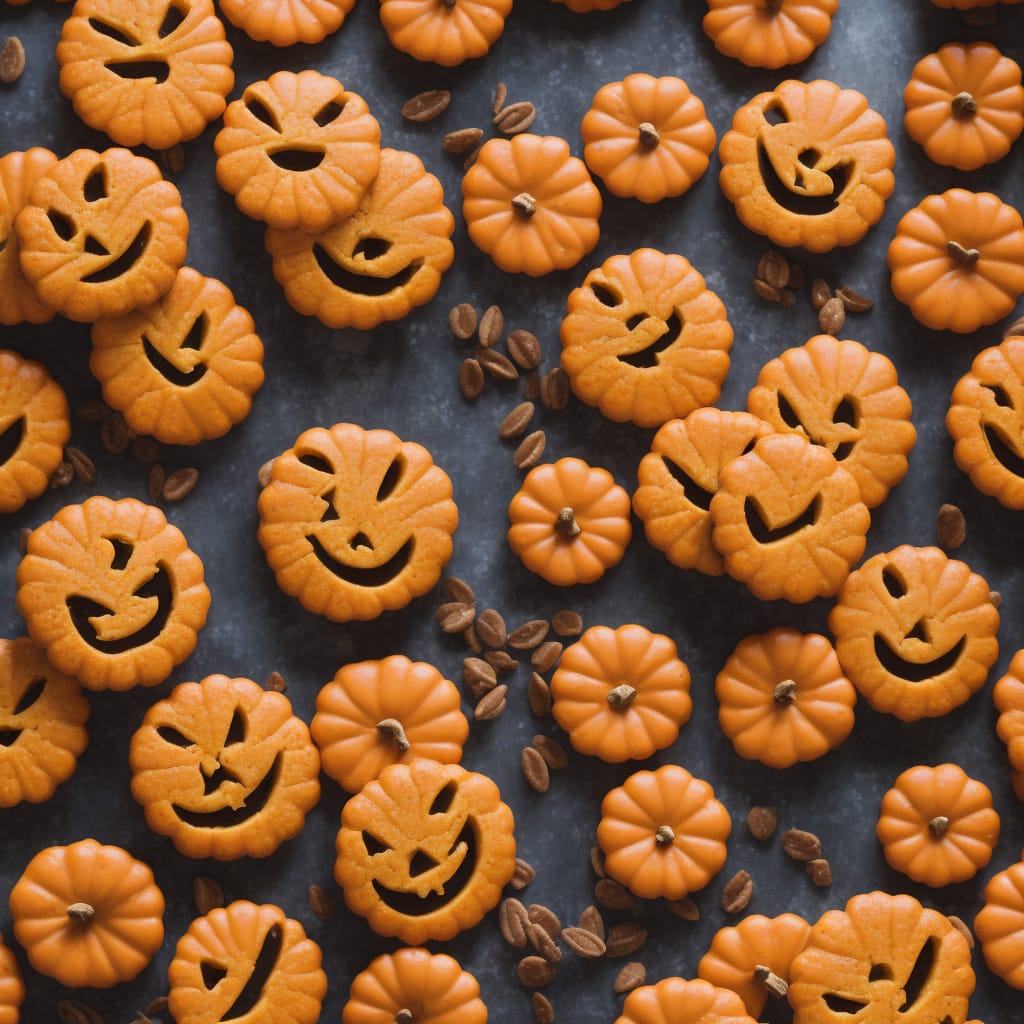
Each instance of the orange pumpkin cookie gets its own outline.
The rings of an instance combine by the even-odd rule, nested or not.
[[[615,421],[631,421],[642,427],[657,426],[675,417],[681,417],[717,401],[728,369],[733,333],[722,302],[685,258],[644,247],[628,255],[614,255],[588,274],[582,286],[569,293],[567,317],[561,322],[562,365],[577,396]]]
[[[269,228],[264,241],[272,258],[275,277],[284,288],[287,302],[300,313],[314,316],[334,329],[349,327],[368,330],[385,321],[398,320],[432,299],[455,255],[451,239],[455,220],[445,204],[443,186],[413,153],[384,148],[380,156],[380,170],[355,214],[312,236],[299,229],[285,231]]]
[[[929,195],[900,219],[887,256],[894,296],[909,307],[915,319],[931,329],[970,333],[1011,313],[1024,288],[1024,225],[1018,211],[991,193],[954,188],[940,195]]]
[[[377,933],[417,944],[429,939],[445,940],[478,923],[498,902],[516,867],[512,812],[502,801],[497,787],[487,776],[420,758],[409,764],[392,764],[345,804],[337,840],[336,879],[343,888],[348,908],[364,917]]]
[[[463,212],[470,239],[504,271],[537,276],[574,266],[597,245],[600,234],[598,220],[602,207],[601,195],[583,162],[570,154],[568,143],[563,138],[522,133],[511,138],[487,140],[462,182]]]
[[[351,793],[357,792],[389,765],[422,757],[442,763],[459,763],[463,745],[469,734],[469,725],[461,710],[461,695],[456,686],[431,665],[396,654],[378,661],[365,661],[343,666],[318,694],[311,730],[322,756],[324,772]]]
[[[52,475],[62,461],[64,448],[70,437],[70,422],[68,404],[64,391],[53,379],[42,364],[22,358],[17,352],[0,349],[0,513],[14,512],[46,490]]]
[[[84,750],[89,740],[85,725],[91,708],[77,681],[56,671],[47,661],[44,652],[29,640],[23,638],[16,640],[0,640],[0,808],[14,806],[20,802],[41,803],[51,797],[57,786],[68,779],[75,770],[78,757]]]
[[[265,690],[248,679],[213,674],[196,683],[182,683],[164,700],[152,706],[131,741],[132,796],[143,806],[148,826],[159,834],[170,836],[179,852],[196,859],[211,856],[221,860],[267,856],[302,829],[306,814],[320,799],[320,758],[305,724],[293,714],[291,703],[283,694]]]
[[[1005,57],[990,43],[976,42],[971,44],[949,43],[919,61],[904,92],[906,111],[904,123],[908,135],[922,146],[927,156],[936,163],[969,171],[1004,158],[1024,128],[1024,89],[1021,84],[1021,67],[1014,61]]]
[[[748,637],[741,641],[717,676],[714,690],[719,703],[719,723],[739,755],[781,770],[800,761],[817,760],[844,741],[853,729],[856,690],[844,675],[829,639],[817,634],[803,634],[788,628],[779,628],[762,635]]]
[[[165,901],[149,867],[121,848],[101,845],[91,838],[70,845],[47,847],[32,859],[11,891],[9,901],[15,937],[25,950],[34,969],[68,987],[107,988],[134,978],[145,968],[163,943]]]
[[[560,3],[574,13],[578,14],[589,13],[593,11],[601,11],[610,10],[629,0],[552,0],[552,2]]]
[[[611,790],[602,800],[601,817],[597,830],[597,842],[604,854],[607,874],[642,898],[680,899],[706,885],[721,869],[727,858],[726,840],[732,828],[728,810],[715,797],[711,785],[679,766],[670,764],[653,771],[639,771],[630,776],[621,787]]]
[[[752,450],[726,465],[719,474],[719,489],[710,502],[713,545],[721,553],[727,573],[745,584],[761,600],[783,599],[802,604],[816,597],[836,595],[852,567],[863,554],[870,517],[853,475],[841,467],[827,450],[798,434],[771,434],[757,439]]]
[[[1017,778],[1024,776],[1024,650],[1015,653],[1006,674],[997,682],[993,692],[993,700],[999,715],[997,723],[997,732],[1000,739],[1006,746],[1010,764]]]
[[[691,413],[685,420],[674,420],[664,424],[653,439],[650,452],[641,459],[638,472],[639,486],[633,497],[633,509],[643,522],[647,539],[653,546],[665,552],[670,562],[682,568],[692,568],[709,575],[722,575],[725,571],[724,561],[712,544],[712,522],[709,510],[710,500],[718,488],[719,474],[724,466],[750,449],[757,438],[771,431],[767,424],[747,413],[704,408]]]
[[[702,27],[720,53],[739,60],[748,66],[773,69],[805,60],[826,41],[830,33],[832,19],[838,7],[839,0],[708,0],[709,11],[704,18]]]
[[[1018,510],[1024,508],[1024,437],[1024,338],[1011,336],[997,346],[986,348],[975,357],[970,370],[956,383],[946,417],[946,427],[954,442],[953,459],[980,492],[993,496],[1005,507]]]
[[[631,991],[625,1001],[621,1014],[613,1024],[675,1024],[680,1021],[689,1024],[757,1024],[746,1012],[742,1001],[734,992],[711,985],[703,980],[687,980],[671,976],[651,985],[642,986]]]
[[[228,1020],[264,1021],[276,1024],[317,1024],[328,986],[319,946],[307,937],[300,922],[290,919],[278,906],[237,901],[195,919],[178,942],[168,973],[168,1008],[176,1024],[217,1024]]]
[[[0,324],[13,325],[23,322],[46,323],[54,316],[54,310],[39,301],[21,271],[18,240],[13,225],[15,218],[22,208],[35,181],[57,163],[57,156],[43,147],[33,147],[26,151],[9,152],[0,157]]]
[[[698,963],[698,976],[716,986],[736,992],[742,999],[748,1013],[753,1017],[759,1017],[766,1004],[769,991],[765,984],[768,975],[764,970],[788,983],[792,961],[804,949],[811,926],[802,918],[790,912],[773,918],[757,915],[746,916],[736,926],[720,928],[714,935],[710,948]]]
[[[1024,860],[994,875],[986,885],[983,895],[984,905],[973,921],[974,930],[980,944],[985,961],[990,970],[1013,988],[1024,990],[1024,958],[1021,953],[1024,946]]]
[[[22,272],[40,301],[73,320],[91,322],[103,317],[117,317],[156,300],[169,290],[186,254],[188,219],[175,186],[163,179],[156,164],[125,149],[115,148],[100,153],[79,148],[38,177],[15,221]]]
[[[267,41],[278,47],[288,47],[298,43],[313,44],[321,41],[328,35],[339,30],[356,0],[232,0],[220,0],[220,7],[225,17],[252,39],[259,42]]]
[[[402,1019],[401,1013],[411,1014],[411,1021],[427,1024],[486,1024],[488,1017],[487,1009],[480,997],[479,985],[473,975],[463,970],[455,959],[445,954],[433,954],[425,948],[401,948],[392,953],[379,956],[353,979],[348,999],[342,1011],[342,1024],[389,1024]]]
[[[887,136],[885,122],[860,92],[821,79],[808,83],[788,79],[771,92],[763,92],[737,111],[730,131],[723,137],[719,151],[721,161],[720,186],[746,227],[782,246],[800,245],[815,253],[857,243],[884,212],[885,200],[893,193],[895,152]]]
[[[681,78],[631,74],[621,81],[607,84],[597,92],[581,124],[585,163],[614,195],[650,203],[684,194],[706,172],[717,136],[705,113],[704,106]]]
[[[138,4],[131,0],[77,0],[64,24],[56,51],[61,91],[72,101],[77,114],[89,126],[105,133],[121,146],[146,145],[159,151],[199,136],[207,124],[221,116],[234,83],[233,52],[211,0],[175,0],[171,4],[155,3]]]
[[[838,1024],[855,1014],[865,1024],[900,1021],[904,1024],[933,1024],[937,1021],[964,1024],[975,979],[968,942],[943,914],[924,907],[912,896],[873,892],[852,897],[843,911],[827,911],[811,929],[805,949],[794,959],[790,974],[789,1000],[794,1010],[794,1024]]]
[[[3,943],[2,936],[0,936],[0,1024],[19,1024],[19,1008],[25,997],[25,991],[17,961],[13,954]]]
[[[594,582],[622,559],[631,536],[629,516],[630,502],[628,493],[616,483],[608,471],[575,458],[564,458],[553,464],[542,464],[531,469],[509,506],[508,544],[526,567],[554,585],[563,586]]]
[[[241,98],[230,103],[224,114],[224,126],[214,139],[217,181],[234,198],[237,206],[246,215],[280,229],[298,228],[305,232],[319,232],[355,212],[377,174],[380,162],[380,127],[362,98],[332,77],[307,68],[298,74],[282,70],[245,88]]]
[[[916,430],[910,421],[911,401],[905,390],[898,384],[895,366],[885,355],[872,352],[855,340],[840,340],[828,335],[817,335],[802,346],[788,349],[761,369],[756,387],[748,394],[747,407],[752,414],[769,423],[776,432],[802,432],[812,441],[827,448],[858,483],[862,500],[869,509],[878,506],[907,473],[907,456],[916,442]]]
[[[450,479],[421,445],[403,441],[387,430],[365,430],[354,424],[342,424],[304,431],[292,447],[274,460],[270,483],[260,493],[258,538],[281,589],[298,599],[306,609],[336,621],[374,619],[384,611],[404,608],[412,599],[428,592],[436,584],[452,550],[452,536],[459,521]]]
[[[614,630],[606,626],[593,626],[565,650],[551,680],[552,714],[577,751],[613,763],[644,759],[676,742],[680,727],[689,719],[692,708],[689,668],[678,657],[676,645],[669,637],[651,632],[639,625],[626,625]]]
[[[505,21],[512,9],[512,0],[400,0],[380,0],[380,20],[393,46],[416,59],[450,67],[486,54],[503,32]]]
[[[185,537],[158,509],[128,497],[118,501],[96,495],[83,504],[66,506],[29,535],[26,554],[17,569],[17,604],[33,640],[45,649],[48,660],[62,672],[78,677],[89,690],[126,690],[137,685],[156,686],[192,653],[211,601],[199,557],[188,547]]]
[[[192,444],[221,436],[250,413],[253,394],[263,385],[263,347],[248,311],[236,304],[232,292],[220,282],[186,267],[180,270],[170,291],[156,302],[117,319],[97,321],[92,328],[91,372],[101,382],[105,403],[122,413],[130,429],[168,444]]]
[[[1000,618],[986,581],[963,562],[949,558],[937,547],[920,548],[904,545],[871,558],[849,576],[829,616],[829,628],[836,638],[836,649],[842,667],[863,697],[877,710],[893,714],[904,722],[943,715],[966,701],[984,682],[998,655],[997,632]]]
[[[918,882],[935,888],[967,880],[988,864],[1000,833],[1000,818],[992,806],[992,796],[987,786],[969,777],[957,764],[944,764],[936,767],[916,766],[903,772],[883,797],[876,833],[890,866]]]

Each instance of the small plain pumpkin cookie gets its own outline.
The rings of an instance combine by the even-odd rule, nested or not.
[[[839,0],[708,0],[708,11],[703,20],[703,29],[721,54],[738,59],[747,66],[773,69],[806,60],[830,35],[832,19],[838,8]]]
[[[1015,989],[1024,990],[1024,960],[1020,954],[1024,945],[1024,859],[993,876],[986,885],[983,893],[984,905],[973,921],[974,930],[980,944],[986,964],[993,973]]]
[[[998,736],[1006,746],[1010,764],[1016,776],[1024,778],[1024,650],[1020,650],[1015,653],[1006,673],[996,684],[993,691],[993,701],[999,714],[996,727]]]
[[[25,991],[17,961],[13,953],[3,943],[2,936],[0,936],[0,1024],[18,1024],[20,1007],[25,997]]]
[[[480,57],[487,53],[503,32],[506,20],[512,9],[512,0],[460,0],[450,3],[440,0],[380,0],[380,21],[393,47],[421,61],[431,62],[447,67],[457,66],[467,60]]]
[[[315,44],[340,28],[356,0],[220,0],[220,9],[228,20],[256,42],[268,42],[277,47],[288,47],[298,43]]]

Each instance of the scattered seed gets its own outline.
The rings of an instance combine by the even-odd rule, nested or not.
[[[557,941],[562,930],[560,921],[557,915],[547,906],[535,903],[527,906],[527,915],[530,922],[542,928],[552,939]]]
[[[270,459],[263,464],[258,471],[257,476],[257,482],[260,488],[265,488],[270,483],[271,475],[275,459]]]
[[[452,600],[441,604],[436,608],[434,613],[436,621],[440,624],[454,612],[461,612],[468,608],[473,610],[473,604],[459,600]]]
[[[401,115],[407,120],[419,123],[432,121],[445,111],[450,103],[452,93],[448,90],[439,89],[425,91],[409,99],[401,108]]]
[[[504,320],[502,310],[495,304],[486,309],[480,318],[478,328],[478,339],[481,346],[488,349],[498,344],[502,339],[504,328]]]
[[[590,852],[590,862],[592,870],[597,878],[602,879],[607,877],[607,873],[605,867],[605,856],[603,852],[597,845],[591,847]]]
[[[608,909],[619,910],[629,909],[634,906],[635,900],[627,888],[611,878],[603,877],[595,885],[594,891],[596,899],[600,904]]]
[[[127,449],[131,442],[132,436],[121,413],[115,411],[110,413],[102,420],[100,428],[100,439],[106,450],[113,454],[121,454]]]
[[[813,306],[816,310],[820,311],[829,300],[833,297],[831,288],[827,282],[821,278],[816,278],[813,282],[811,288],[811,301]]]
[[[445,152],[456,154],[461,154],[471,149],[480,143],[483,135],[483,129],[472,127],[457,130],[446,134],[442,140],[442,147]]]
[[[159,446],[153,438],[149,437],[137,437],[131,442],[130,449],[131,456],[143,464],[150,464],[159,460],[160,453]],[[273,460],[270,461],[272,466]]]
[[[492,121],[495,126],[503,135],[514,135],[527,131],[534,123],[536,116],[536,108],[530,101],[520,101],[504,107],[492,117]]]
[[[500,423],[498,430],[499,436],[504,439],[509,439],[518,437],[524,433],[532,421],[536,407],[532,401],[524,401],[511,410]]]
[[[611,958],[615,958],[632,954],[646,942],[648,935],[647,927],[642,922],[634,920],[616,923],[609,930],[605,941],[606,949],[606,955]]]
[[[503,673],[515,670],[518,666],[518,661],[510,656],[505,650],[492,650],[484,653],[484,657],[488,664],[498,672]]]
[[[538,750],[531,746],[523,748],[521,755],[521,769],[524,777],[532,789],[539,793],[546,793],[550,784],[550,778],[547,764]]]
[[[517,857],[515,861],[515,869],[510,883],[514,889],[521,890],[528,886],[534,879],[535,875],[535,871],[529,863],[521,858]]]
[[[602,957],[606,951],[606,945],[603,939],[592,931],[581,927],[567,927],[561,931],[561,939],[570,950],[582,959],[596,959]]]
[[[805,276],[804,271],[801,265],[794,262],[789,262],[789,274],[787,283],[787,287],[792,290],[798,290],[802,288],[805,282]]]
[[[264,689],[269,691],[282,693],[286,692],[287,685],[282,675],[277,671],[273,669],[268,676],[264,684]]]
[[[538,673],[533,673],[527,687],[527,699],[531,712],[535,717],[543,718],[551,714],[552,700],[548,683]]]
[[[795,829],[790,829],[781,834],[780,840],[783,850],[791,859],[804,862],[813,860],[820,857],[822,852],[821,842],[816,835],[806,831]]]
[[[568,402],[570,386],[567,374],[559,367],[554,367],[542,378],[540,388],[540,397],[543,405],[554,411],[560,411],[564,409]]]
[[[185,153],[183,148],[180,144],[176,144],[162,151],[160,155],[160,161],[165,172],[171,175],[175,175],[179,174],[183,171],[185,164]]]
[[[761,256],[757,266],[757,278],[777,289],[785,288],[789,281],[789,262],[778,250],[770,249]]]
[[[483,390],[485,382],[482,367],[476,359],[471,357],[464,360],[460,367],[459,376],[459,387],[463,397],[470,401],[475,400]]]
[[[952,926],[963,935],[968,944],[969,948],[973,949],[975,945],[975,940],[973,934],[967,924],[960,918],[954,915],[947,915],[947,918]]]
[[[455,337],[461,340],[469,340],[476,332],[478,320],[475,308],[470,303],[462,303],[453,307],[449,312],[449,324],[451,332]]]
[[[461,634],[468,626],[472,625],[475,615],[473,606],[462,605],[453,609],[441,620],[440,625],[442,631],[447,634]]]
[[[568,766],[568,755],[564,747],[552,738],[542,735],[534,735],[532,744],[539,752],[551,770],[561,770]]]
[[[700,912],[695,902],[689,897],[683,897],[682,899],[674,900],[666,900],[667,907],[673,914],[681,919],[691,922],[699,920],[700,916]]]
[[[453,576],[443,578],[441,585],[441,594],[449,602],[459,602],[469,605],[475,604],[476,596],[471,586],[460,578]]]
[[[493,690],[497,685],[497,679],[495,671],[486,661],[476,657],[469,657],[463,660],[463,676],[464,680],[470,688],[475,698],[479,700],[483,695]]]
[[[625,994],[644,984],[646,980],[646,969],[642,963],[636,962],[630,962],[623,967],[614,980],[613,989],[618,994]]]
[[[520,961],[517,967],[517,974],[520,981],[525,987],[534,988],[546,986],[553,981],[557,973],[555,965],[538,956],[527,956]]]
[[[543,673],[554,667],[561,656],[564,645],[557,641],[546,641],[535,649],[531,657],[531,664],[536,671]]]
[[[169,1001],[167,996],[161,996],[151,1002],[145,1009],[146,1014],[158,1015],[162,1014],[167,1009]]]
[[[489,647],[494,648],[500,647],[504,644],[507,633],[506,627],[503,617],[494,609],[489,608],[480,614],[476,622],[476,628],[477,634],[483,643]]]
[[[525,907],[517,898],[509,897],[503,900],[499,907],[498,920],[499,928],[504,939],[507,943],[515,948],[524,948],[527,942],[526,929],[530,922]]]
[[[171,473],[166,477],[162,491],[162,496],[166,501],[175,502],[182,500],[194,490],[199,478],[199,470],[190,467],[177,470]]]
[[[519,650],[527,650],[535,648],[541,644],[547,635],[549,628],[548,622],[543,619],[535,619],[527,622],[511,632],[506,640],[511,648]]]
[[[57,1015],[62,1024],[103,1024],[103,1020],[96,1010],[84,1003],[74,1000],[60,1000],[57,1004]]]
[[[542,351],[540,343],[534,334],[526,330],[517,329],[510,332],[506,340],[506,345],[509,354],[513,361],[523,370],[533,370],[541,363]]]
[[[85,423],[101,423],[111,412],[110,408],[101,400],[90,400],[81,404],[76,410],[76,418]]]
[[[326,921],[332,919],[334,915],[334,908],[332,899],[328,891],[319,885],[313,884],[309,886],[308,894],[309,904],[315,916],[322,921]]]
[[[963,512],[956,505],[945,503],[939,509],[937,518],[936,535],[939,545],[948,550],[952,550],[961,546],[966,538],[966,522]]]
[[[524,381],[523,392],[523,396],[525,400],[534,400],[540,398],[541,380],[540,375],[535,369],[527,375]]]
[[[70,446],[65,450],[65,458],[72,467],[75,475],[79,481],[90,486],[95,480],[95,467],[93,462],[86,454],[76,447]]]
[[[518,379],[519,374],[517,368],[507,356],[500,352],[490,348],[477,348],[475,356],[481,367],[497,380],[510,381]]]
[[[754,971],[754,978],[761,982],[768,993],[774,997],[780,999],[785,998],[788,992],[789,986],[787,981],[775,973],[768,967],[764,965],[756,965]]]
[[[795,293],[789,289],[781,289],[779,293],[779,304],[784,308],[790,308],[795,305],[796,299]]]
[[[581,914],[578,924],[579,927],[591,932],[603,941],[606,935],[606,931],[604,921],[597,907],[593,905],[589,905]]]
[[[463,639],[469,649],[476,655],[483,653],[483,646],[480,640],[476,629],[475,624],[470,624],[462,633]]]
[[[806,863],[805,869],[813,884],[819,887],[829,887],[832,883],[832,876],[830,864],[828,860],[823,858],[816,858]]]
[[[494,687],[481,698],[474,709],[474,719],[478,721],[488,721],[496,719],[503,713],[507,705],[507,687],[504,683]]]
[[[481,144],[470,150],[463,164],[463,169],[468,171],[475,163],[483,147]]]
[[[19,553],[23,555],[27,552],[28,540],[32,532],[32,529],[28,527],[22,527],[19,533],[18,547]]]
[[[196,876],[193,885],[193,896],[198,913],[203,917],[214,909],[224,906],[224,894],[219,884],[213,879],[207,876]]]
[[[493,114],[498,114],[504,107],[507,97],[507,88],[504,83],[499,82],[496,88],[492,106],[492,110]]]
[[[70,462],[66,461],[60,462],[50,479],[49,485],[51,489],[56,489],[69,485],[74,478],[74,470]]]
[[[753,806],[748,813],[747,820],[748,829],[753,838],[759,841],[768,840],[774,833],[777,826],[777,813],[774,807],[766,806]]]
[[[527,435],[519,445],[513,457],[514,466],[520,470],[528,469],[537,464],[543,454],[546,444],[546,433],[542,430],[537,430]]]
[[[26,61],[24,47],[19,37],[11,35],[0,52],[0,83],[10,84],[16,81],[23,73]]]
[[[997,591],[989,591],[989,600],[997,609],[1000,607],[1002,599],[1001,597],[1001,593]]]
[[[721,899],[721,907],[724,912],[730,914],[738,914],[747,908],[753,893],[753,880],[746,870],[741,869],[725,885]]]
[[[551,963],[558,963],[561,959],[561,951],[552,937],[541,925],[532,922],[527,928],[527,937],[534,950],[546,960]]]
[[[165,481],[165,471],[159,463],[155,463],[150,466],[147,476],[147,491],[151,500],[156,501],[161,497]]]
[[[780,290],[774,286],[756,277],[753,283],[755,292],[763,299],[767,301],[776,303],[780,302],[781,298]]]
[[[555,613],[551,620],[551,627],[556,634],[562,637],[578,636],[582,631],[583,623],[581,615],[576,611],[565,609]]]
[[[531,1001],[533,1011],[537,1024],[553,1024],[555,1017],[553,1006],[546,996],[539,992],[534,992]]]
[[[844,326],[846,317],[845,306],[842,299],[833,297],[828,300],[819,310],[819,324],[822,331],[826,334],[837,336]]]
[[[854,289],[845,286],[836,289],[836,297],[842,300],[845,308],[848,312],[854,313],[858,313],[870,311],[874,306],[874,302],[870,299],[856,292]]]

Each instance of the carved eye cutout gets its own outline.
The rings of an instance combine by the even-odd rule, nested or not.
[[[385,852],[391,849],[387,844],[380,840],[371,833],[363,831],[363,840],[367,853],[372,856]]]
[[[25,416],[20,416],[0,431],[0,467],[12,459],[22,444],[26,433],[26,421]]]
[[[1017,477],[1024,479],[1024,460],[1007,441],[1000,426],[984,422],[982,429],[989,448],[993,456],[1006,471]]]
[[[129,562],[134,549],[133,544],[129,541],[119,539],[114,537],[106,538],[113,548],[113,553],[110,565],[111,569],[115,571],[122,571],[127,568]]]
[[[246,742],[247,725],[245,717],[240,708],[236,708],[232,717],[224,742],[224,747]]]
[[[185,736],[179,731],[172,726],[164,725],[158,727],[156,731],[160,738],[170,744],[184,748],[189,748],[195,745],[194,741]]]
[[[188,12],[183,10],[175,3],[171,3],[168,7],[163,20],[158,30],[158,37],[165,38],[171,35],[184,21]]]
[[[88,176],[84,182],[82,191],[83,197],[87,203],[93,203],[107,197],[107,191],[104,170],[102,164]]]
[[[1014,408],[1014,402],[1005,388],[999,384],[989,384],[985,386],[992,392],[996,404],[1001,407]]]
[[[379,504],[392,496],[403,476],[406,468],[406,464],[403,456],[397,455],[389,466],[378,488],[376,499]]]
[[[673,312],[668,319],[664,321],[665,331],[644,348],[636,352],[621,354],[617,358],[622,362],[641,369],[657,367],[660,362],[658,355],[680,340],[684,326],[684,322],[677,312]],[[649,318],[647,313],[639,313],[626,322],[627,329],[634,330]]]
[[[429,809],[429,814],[432,815],[444,814],[448,812],[456,795],[457,789],[456,785],[452,781],[443,787],[436,795]]]
[[[87,22],[94,31],[123,45],[133,48],[139,46],[139,40],[127,33],[123,28],[112,25],[101,19],[94,17],[90,17]]]
[[[18,700],[11,713],[11,717],[18,718],[31,708],[41,699],[47,682],[45,677],[36,677],[30,681],[27,687]],[[22,735],[23,730],[19,728],[13,729],[6,729],[0,728],[0,746],[9,747]],[[4,806],[1,801],[0,806]]]
[[[613,308],[621,304],[622,298],[609,286],[595,282],[591,282],[590,289],[597,300],[604,305]]]
[[[210,992],[228,975],[228,969],[222,965],[214,963],[210,961],[203,961],[200,965],[201,975],[204,987]]]
[[[882,571],[882,581],[885,588],[890,595],[897,599],[902,597],[907,593],[907,589],[906,585],[896,570],[890,566],[886,566]]]
[[[830,1010],[835,1013],[853,1015],[858,1013],[871,1003],[866,1001],[862,1002],[854,1000],[831,993],[827,993],[822,996],[823,1001]]]
[[[763,118],[766,123],[773,126],[781,124],[788,123],[789,119],[781,103],[775,102],[765,107],[763,111]]]
[[[144,333],[141,338],[145,355],[151,365],[169,382],[177,387],[183,388],[192,386],[202,379],[208,368],[205,362],[197,361],[188,370],[181,369],[163,355],[152,343]],[[196,351],[201,350],[210,330],[209,316],[204,312],[194,319],[187,333],[178,346],[179,349]]]
[[[360,240],[353,250],[353,257],[362,255],[366,261],[372,261],[386,254],[391,249],[391,243],[384,239],[369,236]]]
[[[346,100],[340,99],[328,102],[316,114],[313,119],[318,126],[323,128],[338,118],[344,111],[346,104]]]
[[[92,272],[83,276],[80,281],[87,284],[105,283],[121,277],[131,270],[144,254],[151,236],[151,221],[146,221],[139,230],[135,237],[119,256]],[[83,250],[98,255],[110,255],[108,250],[90,234],[87,238]]]
[[[783,393],[777,392],[777,399],[779,414],[784,423],[793,430],[804,430],[802,422],[789,401]]]
[[[683,489],[685,499],[695,506],[703,511],[708,511],[713,494],[693,480],[674,459],[663,455],[662,459],[665,467],[674,479]]]
[[[325,457],[314,452],[303,452],[298,454],[298,461],[304,465],[319,472],[331,475],[335,475],[335,471],[332,465]]]
[[[66,216],[55,210],[52,209],[47,212],[47,217],[55,233],[64,241],[69,241],[77,234],[77,229]]]
[[[272,112],[264,103],[254,96],[244,98],[244,105],[248,110],[256,119],[272,129],[276,132],[280,133],[280,126],[275,116]]]
[[[321,496],[322,500],[326,503],[326,507],[321,518],[321,522],[329,522],[338,520],[339,517],[334,504],[335,491],[333,487]]]

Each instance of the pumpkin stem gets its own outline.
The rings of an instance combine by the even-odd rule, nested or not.
[[[414,1018],[412,1012],[406,1008],[402,1008],[395,1014],[395,1024],[412,1024]],[[449,0],[444,0],[447,4]],[[454,0],[450,1],[454,4]]]
[[[777,684],[773,691],[773,698],[778,704],[786,706],[793,704],[795,702],[797,693],[797,684],[791,679],[786,679]]]
[[[444,6],[450,8],[454,8],[456,0],[443,0]]]
[[[962,265],[970,267],[974,265],[980,257],[980,251],[975,248],[967,249],[959,243],[955,241],[949,241],[947,244],[947,252],[956,262]]]
[[[556,530],[565,537],[575,537],[581,533],[581,528],[575,518],[574,511],[571,507],[564,507],[559,511],[555,526]]]
[[[87,923],[94,917],[95,913],[94,907],[88,903],[80,902],[70,904],[66,909],[68,917],[79,923]]]
[[[529,217],[536,213],[536,200],[528,192],[522,192],[515,196],[511,201],[511,205],[516,212],[525,217]]]
[[[672,844],[676,837],[675,833],[671,827],[667,825],[663,825],[658,827],[655,834],[655,840],[659,846],[666,846]]]
[[[950,822],[949,818],[945,816],[936,816],[929,821],[928,826],[933,836],[937,839],[941,839],[948,830]]]
[[[633,687],[627,684],[622,684],[609,691],[606,698],[608,703],[612,708],[619,709],[625,709],[630,705],[637,695],[637,690]]]
[[[783,0],[765,0],[765,8],[767,13],[771,16],[778,14],[781,9],[783,4]]]
[[[756,965],[754,971],[754,977],[761,982],[767,991],[776,998],[785,998],[788,992],[789,985],[787,981],[776,974],[768,967],[764,965]]]
[[[970,118],[975,114],[977,107],[977,101],[971,93],[966,91],[962,91],[955,96],[951,102],[953,116],[958,119],[965,120]]]
[[[653,148],[657,146],[660,141],[660,135],[653,123],[644,121],[638,125],[638,137],[641,145],[648,148]]]
[[[379,721],[376,725],[377,730],[384,736],[390,736],[394,741],[395,745],[400,752],[408,751],[410,743],[402,725],[395,719],[389,718]]]

